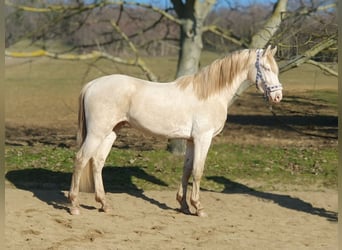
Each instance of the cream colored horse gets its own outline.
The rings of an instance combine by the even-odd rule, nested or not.
[[[105,76],[94,80],[84,86],[79,99],[79,127],[78,136],[80,148],[76,155],[74,170],[69,195],[72,206],[70,210],[70,214],[79,214],[78,194],[79,190],[88,192],[95,187],[95,199],[102,204],[102,211],[108,211],[109,207],[105,200],[105,195],[101,173],[106,159],[117,136],[117,132],[123,124],[128,123],[132,127],[151,134],[172,138],[182,138],[187,140],[187,145],[182,180],[177,195],[181,211],[189,214],[189,208],[186,199],[188,181],[192,173],[193,179],[193,186],[190,201],[196,210],[198,216],[206,216],[200,201],[200,183],[208,150],[212,140],[223,128],[227,117],[228,104],[241,84],[247,80],[255,83],[257,88],[262,92],[269,101],[277,103],[282,100],[282,87],[278,79],[278,67],[274,57],[276,50],[269,47],[265,50],[241,50],[221,59],[217,60],[194,75],[185,76],[168,83],[155,83],[123,75],[115,75]]]

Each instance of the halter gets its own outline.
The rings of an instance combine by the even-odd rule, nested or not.
[[[263,50],[261,49],[257,49],[256,52],[256,61],[255,66],[257,71],[256,75],[256,79],[255,81],[257,89],[259,80],[262,82],[265,87],[264,92],[264,96],[265,98],[270,96],[270,93],[280,90],[282,90],[282,84],[271,85],[267,85],[266,81],[263,76],[261,69],[260,60],[261,55],[263,52]]]

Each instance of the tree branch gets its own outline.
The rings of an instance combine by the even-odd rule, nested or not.
[[[5,0],[5,5],[11,7],[21,10],[29,12],[45,13],[48,12],[63,12],[69,10],[77,10],[75,11],[84,10],[90,10],[98,7],[102,7],[111,4],[107,1],[100,1],[93,4],[79,5],[61,5],[63,4],[55,5],[50,5],[47,7],[36,7],[18,4],[15,4],[9,1],[10,0]]]
[[[317,62],[313,60],[308,60],[305,62],[313,65],[314,65],[318,67],[329,74],[333,75],[334,76],[338,77],[338,72],[337,72],[334,70],[328,67],[321,63]]]
[[[139,55],[139,51],[138,50],[132,42],[127,36],[120,28],[113,19],[112,21],[110,22],[113,27],[123,38],[128,44],[131,49],[135,54],[136,58],[136,62],[135,64],[143,70],[149,79],[153,81],[157,81],[157,77],[149,70],[145,63],[141,58]]]
[[[149,9],[161,14],[168,19],[178,24],[181,24],[181,21],[166,11],[149,4],[144,4],[139,2],[123,1],[99,1],[93,4],[75,5],[67,5],[67,6],[62,4],[58,5],[50,5],[47,7],[36,7],[30,6],[11,3],[9,0],[5,0],[5,5],[11,7],[21,10],[29,12],[36,12],[40,13],[53,12],[63,12],[69,10],[78,11],[80,12],[106,6],[113,5],[121,6],[124,5],[133,5]]]
[[[243,41],[238,39],[234,37],[227,33],[230,33],[228,32],[223,30],[219,27],[215,25],[209,25],[211,26],[206,26],[203,28],[203,32],[208,32],[208,31],[213,33],[214,34],[219,36],[233,43],[234,44],[238,45],[240,47],[244,48],[248,48],[248,44]]]
[[[116,23],[114,20],[111,20],[110,22],[112,26],[120,35],[128,44],[131,50],[132,50],[138,59],[139,56],[138,51],[135,46],[128,37],[120,28]]]
[[[89,53],[85,54],[64,54],[56,53],[40,49],[42,50],[38,50],[29,52],[17,52],[13,51],[5,50],[5,56],[17,58],[21,58],[44,57],[49,57],[54,59],[67,60],[84,60],[104,58],[116,63],[139,67],[146,75],[149,80],[153,81],[157,81],[157,77],[149,69],[144,62],[144,61],[139,58],[135,58],[134,60],[129,60],[118,57],[115,57],[105,52],[99,51],[93,51]]]
[[[333,45],[337,44],[336,35],[334,35],[317,44],[310,49],[306,51],[301,55],[286,63],[286,64],[281,66],[279,70],[281,73],[286,71],[292,68],[297,67],[302,64],[306,62],[317,54],[323,50],[328,48]]]
[[[292,12],[284,12],[282,17],[283,19],[288,18],[295,16],[304,15],[309,15],[313,13],[320,12],[318,11],[323,11],[336,8],[336,3],[331,3],[333,4],[328,4],[319,6],[315,8],[308,8],[306,7],[298,11]]]

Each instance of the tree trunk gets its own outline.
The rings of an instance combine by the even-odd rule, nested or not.
[[[180,0],[172,0],[176,13],[181,20],[180,39],[180,47],[176,77],[193,74],[198,71],[201,52],[203,47],[202,40],[203,27],[204,21],[216,0],[198,1],[189,0],[184,3]],[[171,139],[168,143],[168,150],[175,154],[184,154],[186,146],[185,140],[179,139]]]
[[[288,0],[278,0],[277,4],[275,6],[274,10],[272,14],[267,20],[261,29],[256,33],[253,36],[249,47],[252,48],[264,48],[266,45],[277,31],[282,21],[282,14],[287,11],[287,6]]]

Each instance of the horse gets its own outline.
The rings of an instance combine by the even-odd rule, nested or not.
[[[190,214],[189,206],[186,200],[188,181],[191,175],[193,176],[193,184],[190,202],[195,209],[196,216],[207,216],[200,201],[200,181],[203,173],[206,157],[213,138],[222,131],[226,121],[229,103],[239,87],[243,82],[255,83],[256,87],[270,103],[279,103],[282,98],[282,86],[278,79],[279,69],[274,57],[277,49],[269,46],[265,49],[249,49],[239,50],[215,61],[192,75],[187,75],[167,83],[156,83],[120,74],[116,74],[100,77],[86,84],[81,91],[79,98],[78,127],[77,138],[79,145],[79,149],[75,157],[73,173],[68,197],[71,203],[69,213],[76,215],[80,213],[78,198],[79,191],[90,192],[95,192],[95,200],[102,204],[101,211],[108,212],[110,208],[105,199],[105,193],[102,178],[102,169],[120,128],[126,124],[143,132],[158,136],[185,139],[187,143],[181,182],[177,192],[176,198],[180,205],[180,211],[186,214]]]

